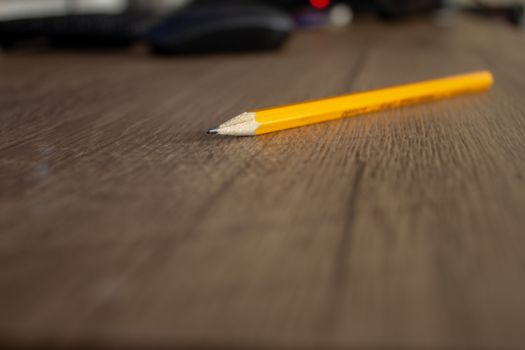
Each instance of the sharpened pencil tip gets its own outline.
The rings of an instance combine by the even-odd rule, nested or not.
[[[211,130],[210,128],[207,132],[207,134],[218,134],[218,132],[219,132],[217,128],[212,128]]]

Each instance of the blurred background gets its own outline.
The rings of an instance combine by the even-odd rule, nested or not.
[[[504,22],[519,29],[523,23],[523,2],[513,0],[296,0],[51,0],[0,0],[0,43],[3,49],[8,50],[30,45],[107,47],[124,46],[142,42],[158,53],[192,53],[259,50],[273,50],[279,48],[295,30],[333,27],[337,28],[349,26],[362,16],[375,16],[386,21],[390,21],[430,15],[441,20],[458,12],[469,12]]]

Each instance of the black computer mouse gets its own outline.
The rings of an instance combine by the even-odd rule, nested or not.
[[[167,17],[151,29],[146,36],[146,40],[155,52],[164,54],[175,53],[184,53],[188,54],[197,53],[228,52],[271,50],[279,48],[287,38],[293,29],[293,22],[286,13],[268,5],[246,1],[230,2],[216,0],[201,2],[182,9]]]

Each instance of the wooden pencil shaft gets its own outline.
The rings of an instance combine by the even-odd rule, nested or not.
[[[483,71],[463,75],[385,88],[335,97],[321,100],[311,101],[290,105],[252,111],[256,114],[255,120],[259,125],[255,133],[257,135],[271,132],[345,117],[349,117],[386,109],[449,97],[457,95],[487,90],[491,86],[493,79],[490,72]]]

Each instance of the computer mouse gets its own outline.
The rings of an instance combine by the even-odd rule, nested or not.
[[[289,36],[294,26],[292,21],[286,13],[269,5],[245,1],[235,2],[216,1],[198,2],[194,5],[179,10],[166,18],[149,30],[146,36],[146,40],[155,52],[164,54],[177,53],[187,54],[198,53],[229,52],[272,50],[279,48]]]

